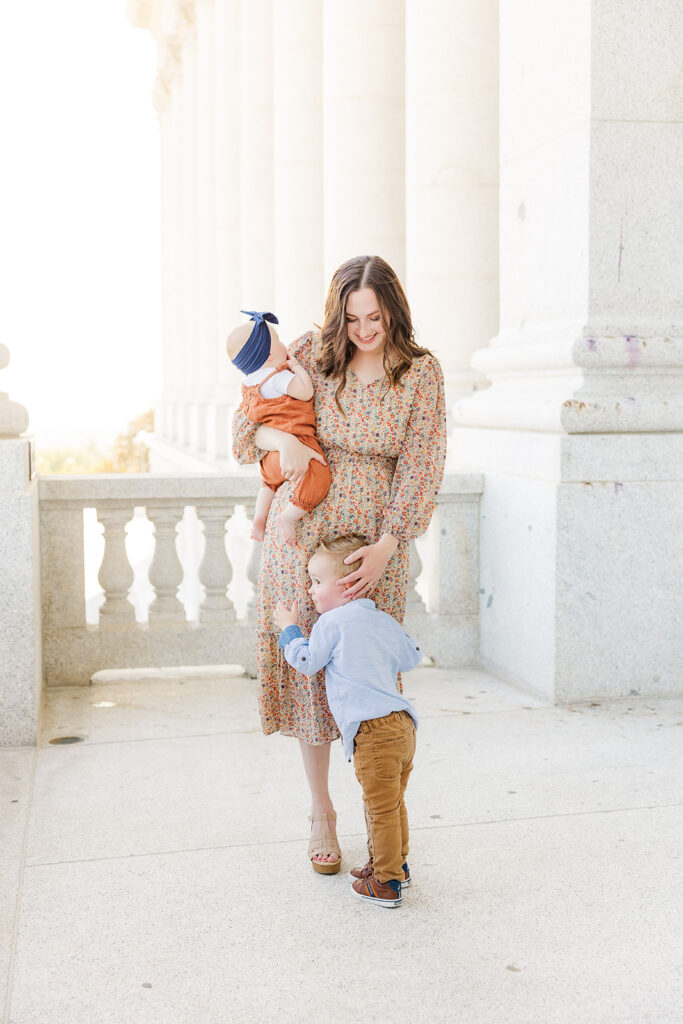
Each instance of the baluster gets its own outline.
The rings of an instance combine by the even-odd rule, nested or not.
[[[263,542],[253,540],[249,558],[246,569],[246,575],[248,580],[252,585],[252,592],[247,603],[246,610],[246,615],[247,621],[254,621],[256,618],[257,606],[257,590],[263,546]],[[245,504],[245,510],[248,520],[252,521],[255,511],[255,502]]]
[[[170,622],[185,621],[185,608],[177,596],[177,590],[183,578],[183,570],[176,550],[176,527],[183,515],[183,507],[148,507],[146,509],[147,518],[154,524],[155,544],[154,554],[148,572],[148,578],[155,591],[156,595],[149,608],[149,622]]]
[[[106,508],[97,510],[97,519],[104,527],[104,552],[98,575],[98,580],[104,591],[106,600],[99,612],[101,622],[104,618],[108,623],[127,623],[135,621],[135,609],[127,596],[134,579],[134,572],[128,560],[125,545],[125,527],[132,517],[133,509],[114,509]]]
[[[416,590],[416,580],[422,570],[422,562],[414,540],[409,541],[409,581],[406,600],[406,613],[411,614],[417,614],[426,612],[426,607]]]
[[[205,590],[205,596],[200,606],[199,616],[200,622],[234,620],[236,615],[233,603],[225,594],[232,577],[232,567],[227,556],[225,541],[226,523],[234,511],[234,504],[230,503],[219,508],[213,507],[197,507],[196,512],[204,527],[205,543],[204,553],[199,569],[199,579]]]

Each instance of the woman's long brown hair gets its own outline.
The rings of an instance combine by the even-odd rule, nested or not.
[[[378,256],[360,256],[347,261],[336,270],[332,278],[326,298],[318,365],[324,375],[340,381],[335,394],[335,401],[341,413],[345,414],[340,402],[340,397],[346,385],[348,365],[357,348],[349,338],[346,317],[346,305],[350,293],[365,288],[373,289],[377,297],[382,325],[387,335],[383,353],[383,362],[389,388],[398,386],[402,377],[410,368],[414,359],[430,352],[416,345],[408,302],[398,278],[388,263]]]

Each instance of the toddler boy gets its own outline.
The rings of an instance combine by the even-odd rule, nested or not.
[[[278,324],[278,318],[271,312],[240,311],[251,317],[252,322],[238,326],[229,333],[226,345],[228,355],[232,362],[245,376],[242,386],[242,411],[253,422],[286,431],[315,452],[304,475],[278,519],[278,527],[283,540],[290,545],[295,544],[295,523],[327,496],[331,481],[330,472],[315,433],[314,391],[310,377],[294,356],[289,355],[271,324]],[[281,471],[279,451],[269,451],[260,461],[262,486],[257,497],[251,537],[263,541],[268,514],[275,492],[286,479]]]
[[[402,887],[411,884],[407,862],[409,831],[404,796],[414,757],[417,714],[408,700],[397,690],[397,674],[414,668],[422,658],[421,646],[406,634],[395,618],[377,609],[372,599],[343,597],[344,586],[336,581],[354,571],[361,563],[344,564],[344,558],[368,542],[356,534],[321,543],[308,563],[311,596],[319,616],[307,640],[299,630],[296,601],[290,608],[278,601],[274,618],[281,631],[279,642],[288,663],[302,674],[313,675],[324,667],[329,708],[341,733],[345,758],[354,760],[355,773],[362,788],[368,834],[368,864],[351,872],[353,895],[382,907],[398,907],[402,901]]]

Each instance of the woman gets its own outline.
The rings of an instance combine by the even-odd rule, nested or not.
[[[372,597],[378,607],[402,622],[408,585],[409,541],[427,530],[443,474],[446,440],[443,376],[437,359],[415,343],[408,304],[396,274],[381,257],[362,256],[345,262],[334,274],[327,295],[322,331],[304,334],[290,348],[314,383],[317,435],[332,472],[332,484],[325,500],[297,523],[296,547],[286,545],[272,526],[315,453],[291,435],[262,425],[257,428],[238,410],[233,421],[233,450],[238,463],[258,462],[264,451],[278,450],[285,483],[277,491],[265,538],[257,598],[259,706],[264,734],[278,731],[298,737],[312,798],[312,828],[308,854],[316,871],[336,874],[341,862],[333,807],[328,788],[330,743],[340,736],[327,704],[323,672],[311,678],[297,673],[288,665],[277,643],[279,634],[273,618],[276,601],[298,602],[301,629],[308,634],[317,616],[308,594],[307,563],[320,540],[353,533],[365,536],[361,567],[343,578],[346,593],[356,597]]]

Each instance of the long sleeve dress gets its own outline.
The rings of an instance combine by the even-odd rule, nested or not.
[[[276,602],[298,600],[299,624],[307,636],[318,617],[308,592],[307,563],[321,540],[355,532],[374,544],[385,531],[400,541],[372,596],[377,608],[403,622],[409,575],[408,541],[426,532],[443,475],[446,446],[446,422],[443,376],[439,362],[432,355],[417,357],[396,388],[387,390],[385,377],[364,385],[351,368],[347,368],[347,384],[339,398],[347,417],[342,416],[333,398],[339,381],[322,376],[316,365],[314,351],[320,335],[315,332],[301,336],[289,348],[309,374],[314,385],[317,434],[333,478],[325,500],[296,523],[296,547],[290,547],[281,540],[275,519],[291,498],[292,486],[287,481],[277,490],[269,513],[257,591],[257,628],[258,702],[264,734],[279,731],[318,746],[340,737],[326,699],[324,671],[309,677],[291,669],[278,645],[279,632],[273,618]],[[233,452],[239,464],[258,462],[264,453],[254,442],[255,425],[238,410],[233,421]]]

